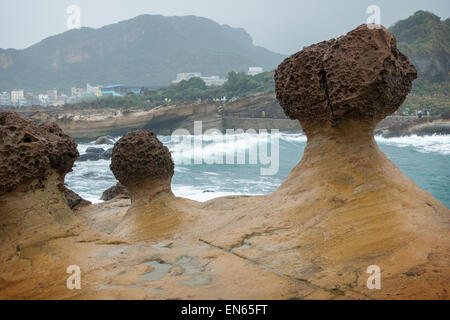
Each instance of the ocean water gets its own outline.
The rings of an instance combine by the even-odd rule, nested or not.
[[[206,136],[187,136],[181,137],[159,136],[159,138],[169,149],[175,162],[175,172],[172,182],[172,188],[175,195],[199,201],[206,201],[217,197],[229,195],[259,195],[273,192],[281,184],[301,158],[306,144],[306,136],[302,134],[286,133],[277,133],[272,135],[240,134],[229,135],[213,134]],[[401,170],[421,187],[431,193],[445,205],[450,208],[450,135],[435,135],[431,136],[414,136],[391,138],[376,137],[377,142],[382,150]],[[66,176],[66,185],[84,198],[96,203],[100,202],[102,192],[117,182],[109,168],[110,160],[76,162],[72,172]],[[78,147],[80,154],[84,154],[87,147],[94,145],[94,141],[87,143],[79,143]],[[272,175],[261,175],[261,168],[273,168]],[[106,149],[112,146],[106,145],[95,145]],[[277,158],[275,150],[280,150]],[[239,160],[245,160],[242,165]]]

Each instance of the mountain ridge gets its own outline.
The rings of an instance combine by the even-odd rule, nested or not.
[[[221,25],[209,19],[195,16],[174,16],[150,15],[146,14],[95,29],[87,27],[69,30],[47,38],[25,49],[0,49],[0,89],[11,90],[15,88],[23,88],[27,91],[43,91],[54,87],[67,92],[72,86],[83,86],[88,82],[95,84],[123,83],[142,86],[166,86],[179,72],[201,72],[205,75],[216,75],[224,76],[230,71],[244,71],[251,66],[260,66],[267,70],[273,69],[285,56],[254,45],[251,36],[242,28],[234,28],[227,25]]]

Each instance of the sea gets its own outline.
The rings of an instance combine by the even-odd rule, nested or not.
[[[172,183],[172,189],[175,195],[203,202],[218,197],[230,195],[261,195],[273,192],[286,178],[292,169],[301,159],[306,143],[306,135],[299,133],[290,133],[277,132],[267,134],[249,133],[223,134],[215,133],[196,136],[157,136],[170,150],[175,163],[175,171]],[[450,209],[450,135],[419,136],[413,135],[391,138],[375,137],[380,149],[409,177],[439,200]],[[65,177],[67,186],[84,198],[94,203],[100,203],[103,191],[118,183],[110,169],[110,160],[98,160],[96,161],[76,161],[72,171]],[[79,153],[83,155],[88,147],[93,146],[109,149],[112,145],[95,145],[95,141],[78,142]],[[116,141],[121,137],[115,137]]]

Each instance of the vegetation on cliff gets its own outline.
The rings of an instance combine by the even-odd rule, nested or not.
[[[408,96],[405,102],[400,109],[401,114],[407,108],[412,111],[424,108],[431,110],[432,113],[440,113],[450,109],[450,100],[448,94],[450,87],[448,80],[449,68],[448,62],[450,51],[450,19],[442,20],[434,14],[426,11],[417,11],[415,14],[406,19],[399,21],[389,29],[396,36],[399,50],[408,56],[419,71],[418,78],[414,83],[412,94]]]
[[[428,81],[433,83],[447,81],[449,69],[448,62],[450,51],[450,18],[443,21],[437,16],[432,13],[424,11],[417,11],[415,14],[406,19],[399,21],[389,29],[396,36],[398,43],[398,48],[411,59],[419,71],[419,80],[415,82]]]

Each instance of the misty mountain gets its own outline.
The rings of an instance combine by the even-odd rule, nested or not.
[[[281,62],[284,56],[254,45],[250,36],[244,29],[221,25],[209,19],[194,16],[168,17],[157,15],[142,15],[132,19],[105,26],[99,29],[87,28],[74,29],[48,38],[23,50],[9,49],[0,49],[0,90],[9,90],[22,88],[27,91],[40,92],[53,88],[67,92],[74,86],[81,87],[88,82],[92,85],[119,83],[136,86],[161,86],[169,84],[175,78],[177,73],[186,72],[200,72],[204,75],[219,75],[223,77],[230,71],[245,71],[252,66],[259,66],[271,71]]]
[[[415,14],[406,19],[399,21],[389,29],[396,36],[399,50],[408,56],[419,71],[419,75],[418,80],[428,80],[432,82],[437,82],[448,81],[449,65],[448,63],[450,51],[450,18],[443,21],[437,16],[429,12],[423,11],[417,11]]]

